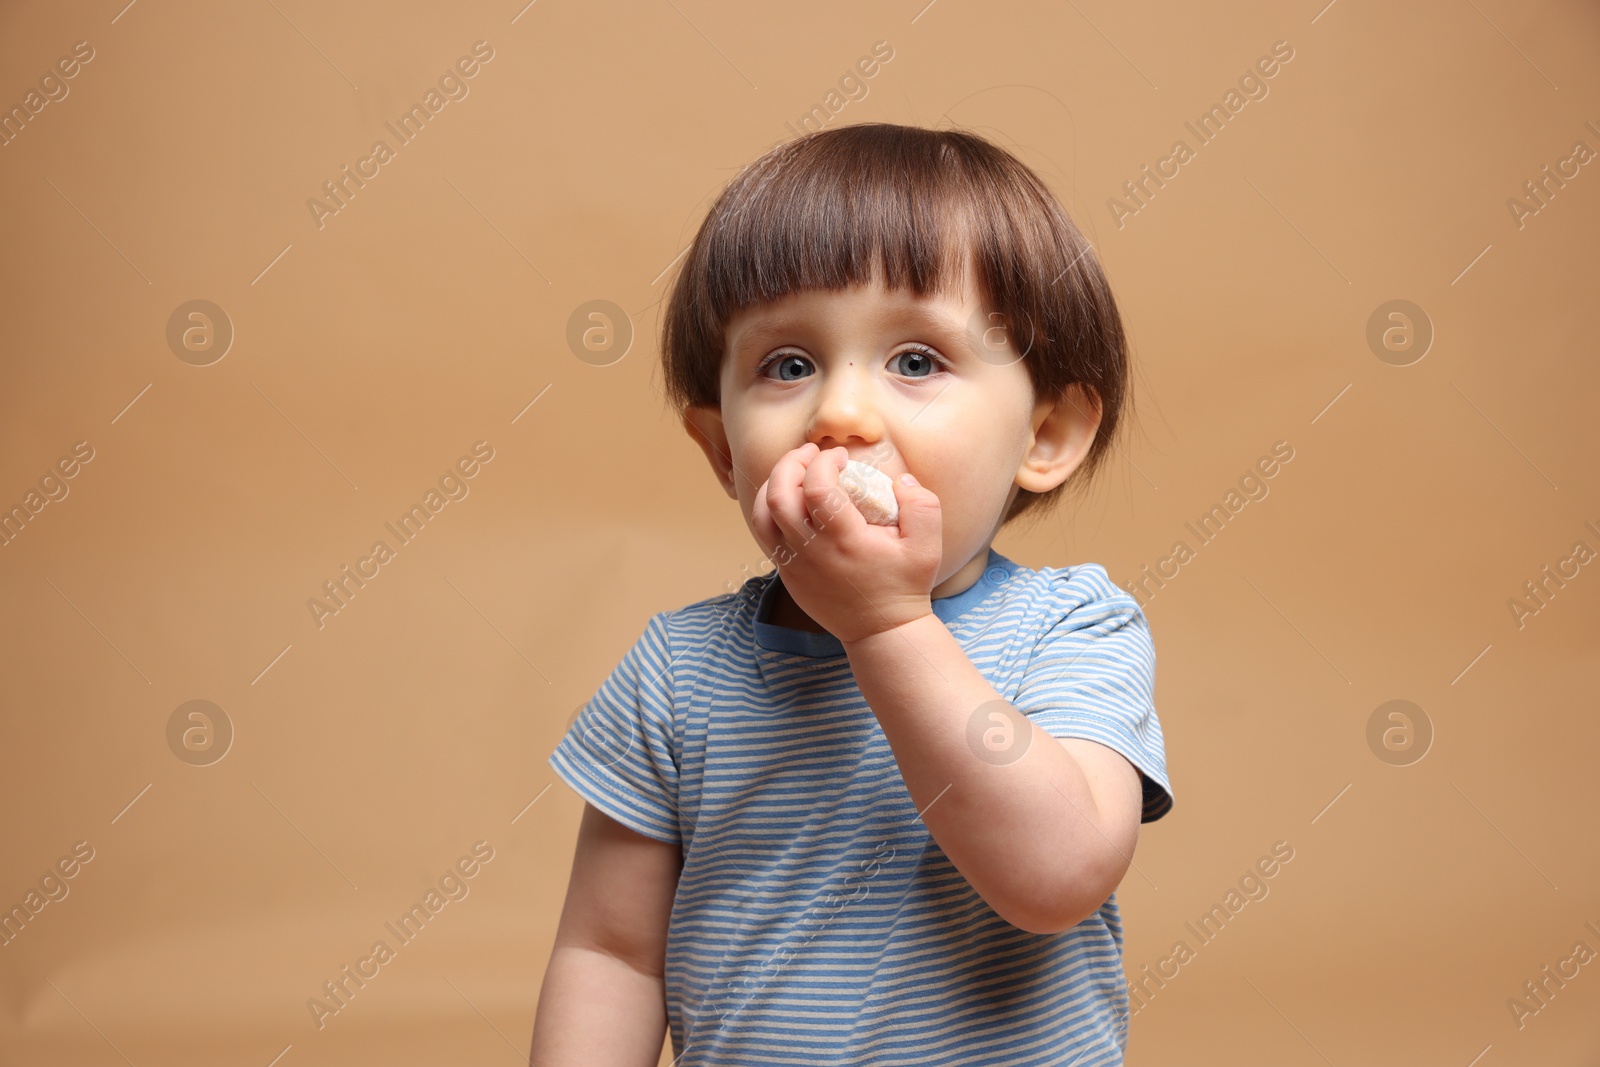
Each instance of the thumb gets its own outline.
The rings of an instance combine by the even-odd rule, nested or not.
[[[908,474],[895,479],[894,489],[899,510],[898,523],[902,538],[914,540],[926,539],[939,540],[942,522],[942,508],[938,496],[919,484],[906,485],[903,479],[915,477]]]

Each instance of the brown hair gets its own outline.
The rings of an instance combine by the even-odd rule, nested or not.
[[[1091,481],[1115,435],[1129,390],[1128,346],[1112,292],[1090,246],[1042,181],[1015,156],[970,132],[864,122],[810,133],[773,148],[730,181],[708,212],[672,285],[662,325],[661,351],[668,399],[676,408],[719,405],[725,325],[737,311],[805,289],[837,290],[871,282],[878,267],[890,289],[909,287],[915,295],[960,293],[969,253],[973,258],[987,309],[1002,315],[1031,378],[1035,397],[1060,397],[1073,382],[1091,386],[1101,405],[1101,424],[1083,464],[1066,483],[1042,495],[1020,489],[1002,524],[1054,503],[1068,483]]]

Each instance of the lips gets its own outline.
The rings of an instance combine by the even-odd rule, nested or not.
[[[900,472],[894,471],[879,462],[875,462],[870,453],[864,453],[859,455],[848,455],[848,460],[881,471],[892,480],[898,478]]]

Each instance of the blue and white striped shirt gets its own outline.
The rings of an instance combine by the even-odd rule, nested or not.
[[[549,756],[549,765],[584,799],[636,832],[682,846],[684,862],[669,923],[664,980],[669,1031],[679,1067],[755,1065],[972,1065],[1103,1067],[1122,1063],[1128,1015],[1120,913],[1114,892],[1090,918],[1059,934],[1032,934],[1002,920],[954,867],[919,818],[883,732],[856,684],[841,644],[832,635],[774,626],[768,620],[777,573],[747,580],[739,590],[655,615]],[[1053,737],[1086,737],[1119,751],[1142,773],[1144,823],[1172,809],[1161,727],[1152,701],[1154,654],[1146,618],[1097,563],[1032,571],[991,550],[985,575],[964,592],[932,601],[934,611],[995,690]]]

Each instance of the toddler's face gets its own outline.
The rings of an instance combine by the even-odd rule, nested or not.
[[[1040,492],[1063,480],[1059,476],[1043,484],[1022,465],[1050,405],[1036,403],[1026,366],[1002,330],[983,335],[976,279],[970,268],[962,297],[915,297],[909,290],[887,291],[878,276],[871,285],[839,292],[805,291],[739,312],[727,325],[721,376],[720,426],[734,470],[720,476],[750,525],[754,497],[782,455],[811,441],[824,450],[839,446],[894,478],[907,470],[942,501],[943,555],[936,586],[986,549],[1019,485]]]

